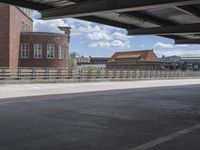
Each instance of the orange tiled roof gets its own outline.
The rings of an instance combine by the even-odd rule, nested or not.
[[[135,54],[126,55],[128,54],[122,54],[120,55],[119,55],[115,58],[138,58],[142,55],[138,54],[137,55]]]
[[[113,55],[109,61],[115,61],[115,59],[120,58],[140,58],[144,61],[142,62],[158,62],[160,61],[157,57],[153,50],[145,50],[141,51],[135,51],[121,52],[117,52]]]

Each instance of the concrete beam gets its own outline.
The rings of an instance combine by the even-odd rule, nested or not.
[[[158,27],[152,28],[134,29],[132,29],[128,30],[128,35],[166,35],[183,34],[196,34],[200,33],[200,23],[196,23],[196,24],[177,25],[171,26]]]
[[[120,28],[127,29],[125,30],[136,28],[136,29],[138,28],[143,29],[139,27],[131,24],[124,23],[111,20],[110,20],[103,18],[95,16],[86,16],[84,17],[78,17],[77,19],[88,21],[89,21],[102,24],[108,25]],[[169,38],[177,40],[180,39],[184,39],[184,37],[182,37],[174,35],[166,35],[161,37]]]
[[[200,44],[200,39],[184,39],[182,40],[175,40],[175,44]]]
[[[136,26],[131,24],[124,23],[111,20],[110,20],[103,18],[95,16],[86,16],[84,17],[78,17],[77,19],[88,21],[98,23],[112,26],[125,29],[138,28],[140,28]]]
[[[106,13],[121,12],[134,11],[150,9],[157,8],[180,6],[196,4],[200,4],[200,0],[98,0],[100,1],[96,1],[81,3],[76,5],[68,6],[61,8],[57,8],[44,11],[42,11],[42,18],[45,19],[68,18],[71,17],[76,17],[87,16],[96,15],[100,13]]]
[[[8,4],[17,6],[27,8],[41,11],[47,9],[53,8],[53,7],[45,5],[45,4],[38,3],[30,1],[18,0],[0,0],[0,2]]]
[[[180,6],[175,8],[179,9],[181,11],[186,13],[197,17],[200,18],[200,10],[195,8],[191,6]]]
[[[159,18],[156,17],[143,12],[134,11],[132,12],[120,13],[119,16],[123,18],[123,16],[127,16],[127,18],[130,17],[130,19],[134,19],[135,18],[141,21],[142,22],[148,22],[156,25],[165,26],[173,25],[177,25],[177,24],[171,21]]]

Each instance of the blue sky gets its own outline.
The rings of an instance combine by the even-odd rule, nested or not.
[[[173,40],[156,36],[127,36],[127,31],[122,29],[104,25],[79,20],[75,19],[62,19],[52,20],[46,21],[38,19],[41,15],[37,12],[35,10],[33,14],[34,22],[34,31],[43,32],[51,32],[62,33],[56,26],[69,26],[72,28],[71,33],[70,51],[79,53],[80,55],[89,56],[103,56],[110,57],[114,53],[118,51],[128,51],[139,50],[154,49],[159,58],[163,55],[168,56],[174,55],[185,56],[200,56],[200,45],[175,45]]]

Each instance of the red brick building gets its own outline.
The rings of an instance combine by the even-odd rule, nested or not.
[[[146,50],[142,51],[135,51],[123,52],[119,52],[115,53],[107,63],[106,68],[110,70],[161,70],[162,66],[162,65],[160,61],[155,54],[153,50]]]
[[[45,67],[64,68],[68,67],[67,61],[68,57],[68,51],[69,35],[63,34],[51,33],[33,32],[33,27],[32,12],[31,10],[17,7],[0,3],[0,67]],[[70,32],[65,32],[68,33]]]

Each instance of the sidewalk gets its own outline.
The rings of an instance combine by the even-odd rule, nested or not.
[[[119,82],[100,82],[80,83],[57,83],[37,84],[10,84],[0,85],[0,98],[9,98],[16,97],[35,96],[43,95],[58,94],[76,93],[87,92],[101,91],[108,90],[129,89],[134,88],[142,88],[157,87],[176,86],[189,85],[200,84],[200,79],[181,79],[179,80],[159,80],[143,81],[139,81]]]

